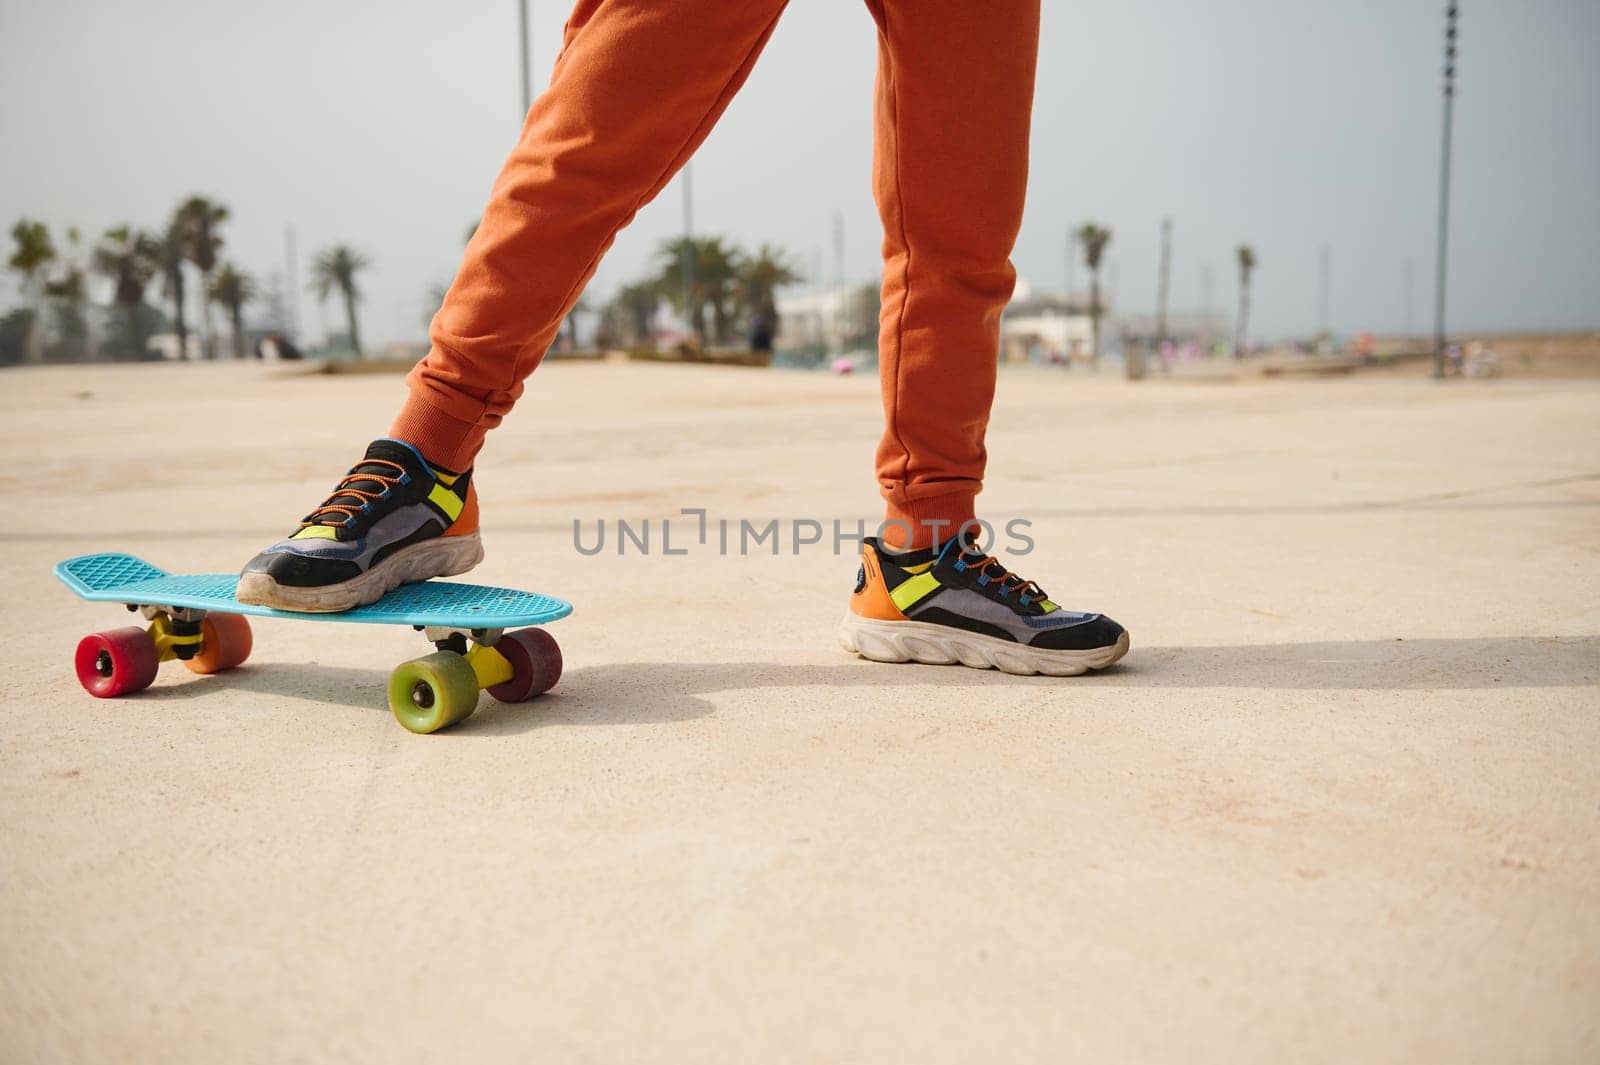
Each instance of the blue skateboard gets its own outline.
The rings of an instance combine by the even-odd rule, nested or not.
[[[550,689],[560,677],[563,661],[555,639],[539,626],[571,614],[572,605],[555,598],[517,590],[435,580],[400,587],[374,604],[339,613],[302,613],[240,603],[234,598],[235,574],[175,575],[128,554],[106,553],[71,558],[56,565],[54,574],[79,597],[89,601],[121,603],[150,622],[146,628],[134,626],[85,636],[76,649],[75,666],[79,681],[91,695],[107,698],[142,690],[154,681],[160,662],[177,659],[195,674],[218,673],[242,664],[250,653],[254,639],[245,615],[299,620],[412,626],[436,645],[435,653],[399,665],[390,676],[387,701],[400,724],[413,732],[430,733],[471,716],[483,689],[502,702],[522,702]]]

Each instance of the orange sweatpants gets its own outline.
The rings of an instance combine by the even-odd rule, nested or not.
[[[470,467],[486,435],[512,407],[614,237],[690,157],[743,83],[773,30],[787,0],[580,0],[568,21],[549,89],[533,105],[431,331],[432,349],[408,379],[409,397],[391,430],[443,467]],[[916,547],[930,542],[929,520],[959,524],[970,519],[986,462],[984,438],[994,391],[1000,317],[1016,276],[1009,260],[1023,211],[1038,30],[1039,0],[866,0],[879,29],[873,184],[884,227],[880,362],[885,428],[875,461],[888,518],[908,524]]]

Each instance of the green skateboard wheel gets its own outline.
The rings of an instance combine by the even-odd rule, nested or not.
[[[462,656],[451,651],[441,651],[401,664],[392,672],[388,687],[388,701],[395,718],[403,727],[415,733],[431,733],[467,718],[475,711],[479,696],[478,682],[472,668]]]

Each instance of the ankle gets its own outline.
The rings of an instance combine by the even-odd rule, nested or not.
[[[471,468],[483,442],[485,430],[429,403],[412,392],[390,428],[388,437],[407,443],[423,456],[430,466],[448,471],[465,471]]]

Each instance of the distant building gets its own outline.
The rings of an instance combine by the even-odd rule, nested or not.
[[[1194,347],[1203,351],[1219,343],[1231,343],[1231,319],[1225,312],[1214,310],[1181,310],[1168,312],[1165,339],[1176,347]],[[1152,313],[1136,312],[1118,315],[1102,322],[1103,333],[1109,341],[1113,336],[1119,345],[1133,345],[1153,351],[1162,339],[1158,318]]]
[[[168,360],[180,359],[178,335],[174,332],[153,334],[148,337],[146,347],[148,351]],[[197,328],[192,328],[187,334],[185,346],[186,350],[185,357],[191,360],[201,360],[204,356],[203,337]]]
[[[1093,342],[1093,322],[1089,313],[1090,297],[1087,293],[1034,293],[1025,280],[1019,279],[1014,298],[1003,313],[1000,330],[1000,361],[1007,363],[1055,363],[1088,360]],[[775,346],[782,351],[817,350],[835,352],[873,346],[867,334],[876,317],[875,301],[863,302],[863,287],[871,294],[871,286],[856,286],[817,292],[800,292],[777,299],[780,323]],[[1108,298],[1102,295],[1101,354],[1115,354],[1130,344],[1153,350],[1159,331],[1155,315],[1144,312],[1116,314]],[[1220,311],[1174,311],[1168,314],[1166,337],[1174,346],[1206,349],[1231,337],[1230,317]]]
[[[779,317],[779,326],[773,347],[785,351],[819,350],[835,352],[875,347],[878,312],[876,283],[838,287],[823,291],[780,295],[775,302]]]
[[[1089,358],[1092,341],[1092,322],[1085,297],[1049,294],[1035,296],[1019,283],[1019,297],[1010,303],[1002,316],[1001,329],[1000,360],[1008,363],[1031,362],[1058,363]]]

